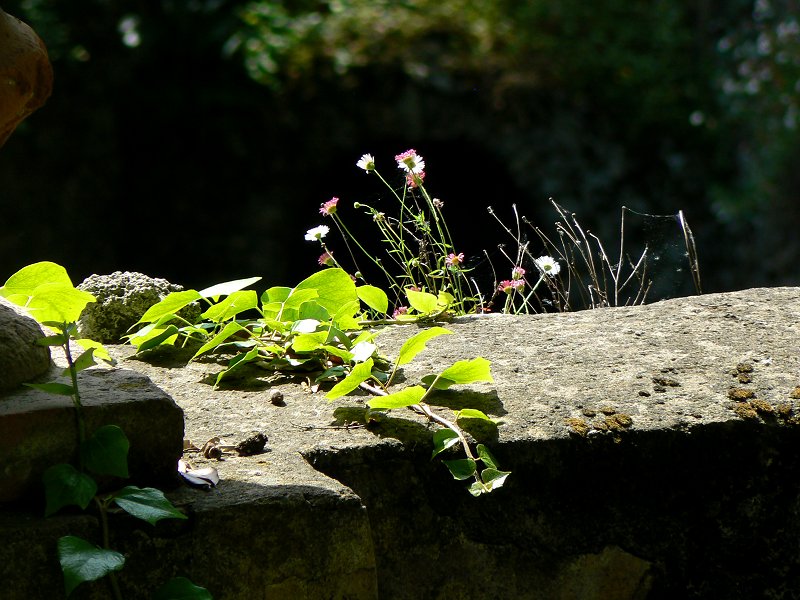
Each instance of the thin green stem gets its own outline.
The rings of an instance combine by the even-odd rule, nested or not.
[[[97,506],[100,516],[102,531],[102,541],[104,550],[110,550],[110,541],[107,510],[108,512],[108,500],[101,500],[98,496],[94,496],[94,500]],[[118,580],[114,572],[109,572],[109,582],[115,600],[123,600]]]

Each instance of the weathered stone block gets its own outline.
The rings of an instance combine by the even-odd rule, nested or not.
[[[51,365],[49,348],[35,344],[38,338],[44,337],[42,330],[33,319],[23,314],[22,310],[0,297],[0,393],[8,391],[19,387],[22,383],[29,382],[48,371]]]
[[[176,484],[177,462],[182,452],[183,428],[183,412],[167,394],[153,384],[147,377],[129,370],[94,368],[79,373],[79,384],[88,434],[105,423],[121,426],[130,442],[129,465],[131,481],[140,484]],[[0,398],[0,502],[20,500],[34,504],[43,502],[41,475],[49,466],[64,462],[75,462],[77,446],[76,419],[71,397],[50,394],[34,389],[26,389]],[[59,380],[62,368],[53,368],[48,379]]]

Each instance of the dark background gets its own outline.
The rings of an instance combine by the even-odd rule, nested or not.
[[[764,285],[797,285],[800,278],[800,137],[797,126],[800,97],[800,32],[797,1],[702,1],[462,0],[241,2],[232,0],[71,0],[3,1],[3,9],[31,24],[47,44],[55,73],[54,93],[46,105],[22,124],[0,151],[0,281],[31,261],[52,260],[65,266],[76,283],[91,274],[133,269],[197,289],[224,280],[261,275],[268,285],[292,285],[315,270],[319,247],[303,240],[304,231],[323,222],[317,213],[320,203],[339,195],[342,216],[367,238],[376,232],[350,208],[353,202],[388,202],[385,188],[354,165],[365,151],[374,154],[383,175],[399,186],[393,155],[413,147],[427,160],[427,189],[442,200],[457,245],[471,258],[507,239],[485,211],[490,204],[511,224],[512,202],[535,223],[550,232],[555,216],[548,197],[569,208],[616,253],[621,205],[656,215],[683,211],[696,236],[704,291],[724,291]],[[659,297],[692,292],[688,276],[683,284],[659,290]],[[631,229],[632,245],[649,234]],[[334,235],[330,246],[345,254]]]

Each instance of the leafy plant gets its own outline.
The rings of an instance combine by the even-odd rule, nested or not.
[[[482,358],[458,362],[438,374],[423,378],[422,384],[389,393],[398,367],[408,363],[425,348],[426,341],[450,331],[438,326],[425,329],[408,340],[393,365],[379,354],[375,340],[377,333],[366,327],[411,321],[432,322],[447,315],[454,301],[452,294],[405,290],[410,309],[392,319],[388,318],[388,296],[375,286],[357,285],[344,270],[334,267],[315,273],[294,287],[271,287],[258,297],[254,291],[241,289],[259,280],[252,278],[223,283],[201,291],[189,290],[172,293],[148,310],[140,320],[141,329],[130,335],[128,340],[142,352],[160,345],[193,342],[200,345],[191,359],[197,359],[207,354],[228,352],[234,355],[216,378],[215,387],[250,363],[273,373],[300,374],[313,379],[315,388],[325,382],[336,382],[326,396],[331,400],[338,399],[361,387],[378,396],[368,403],[370,411],[388,410],[407,407],[446,428],[451,433],[434,436],[435,456],[460,441],[468,462],[445,461],[453,476],[459,479],[475,477],[469,492],[477,495],[501,486],[508,473],[497,470],[497,463],[483,446],[478,446],[476,455],[456,421],[460,418],[492,420],[479,410],[461,410],[452,422],[435,413],[427,401],[433,392],[453,385],[492,380],[488,361]],[[195,300],[208,304],[200,323],[189,323],[177,313]],[[484,463],[483,471],[478,470],[478,463]]]
[[[100,515],[103,541],[101,547],[75,536],[64,536],[58,540],[57,551],[64,577],[65,591],[68,597],[79,584],[108,576],[114,597],[120,600],[122,596],[115,573],[124,567],[125,557],[109,547],[108,512],[112,505],[153,525],[165,518],[187,519],[185,515],[172,505],[159,489],[128,486],[110,493],[98,493],[98,486],[93,476],[129,477],[127,459],[129,442],[122,429],[115,425],[104,425],[87,435],[77,375],[80,371],[96,364],[96,359],[112,361],[107,352],[99,343],[78,337],[77,320],[87,304],[96,300],[91,294],[74,288],[65,268],[51,262],[40,262],[25,267],[10,277],[0,291],[0,295],[26,309],[32,317],[55,333],[38,340],[41,345],[62,347],[68,365],[62,374],[70,378],[70,384],[58,382],[26,385],[47,392],[71,397],[76,414],[78,446],[78,465],[64,463],[51,466],[43,474],[46,501],[45,516],[49,516],[68,506],[76,506],[85,511],[93,500]],[[206,599],[211,597],[205,589],[195,586],[183,578],[172,579],[166,586],[173,598],[177,591],[186,599]],[[72,342],[84,350],[77,358],[72,358]]]

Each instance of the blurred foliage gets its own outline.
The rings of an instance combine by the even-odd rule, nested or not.
[[[301,235],[314,221],[317,206],[333,194],[354,202],[371,193],[353,163],[365,151],[385,160],[411,146],[429,162],[427,185],[462,217],[468,254],[491,246],[500,237],[480,217],[489,203],[500,213],[516,201],[522,213],[546,227],[551,221],[548,196],[578,213],[582,223],[607,240],[615,240],[621,204],[642,212],[672,213],[683,208],[696,235],[706,291],[795,282],[800,243],[792,231],[800,225],[797,120],[800,53],[796,1],[780,0],[621,1],[475,0],[296,0],[247,2],[232,0],[74,0],[21,0],[4,3],[4,9],[31,23],[47,43],[56,71],[56,88],[50,103],[13,135],[0,160],[3,206],[11,232],[0,238],[0,267],[8,271],[42,258],[56,259],[79,272],[137,269],[194,286],[255,273],[284,282],[314,268],[314,259],[302,249]],[[55,221],[76,231],[110,229],[105,241],[90,249],[58,247],[37,215],[56,210]],[[167,243],[184,249],[179,264],[164,265],[158,246]],[[41,256],[20,255],[22,240],[37,242]]]

